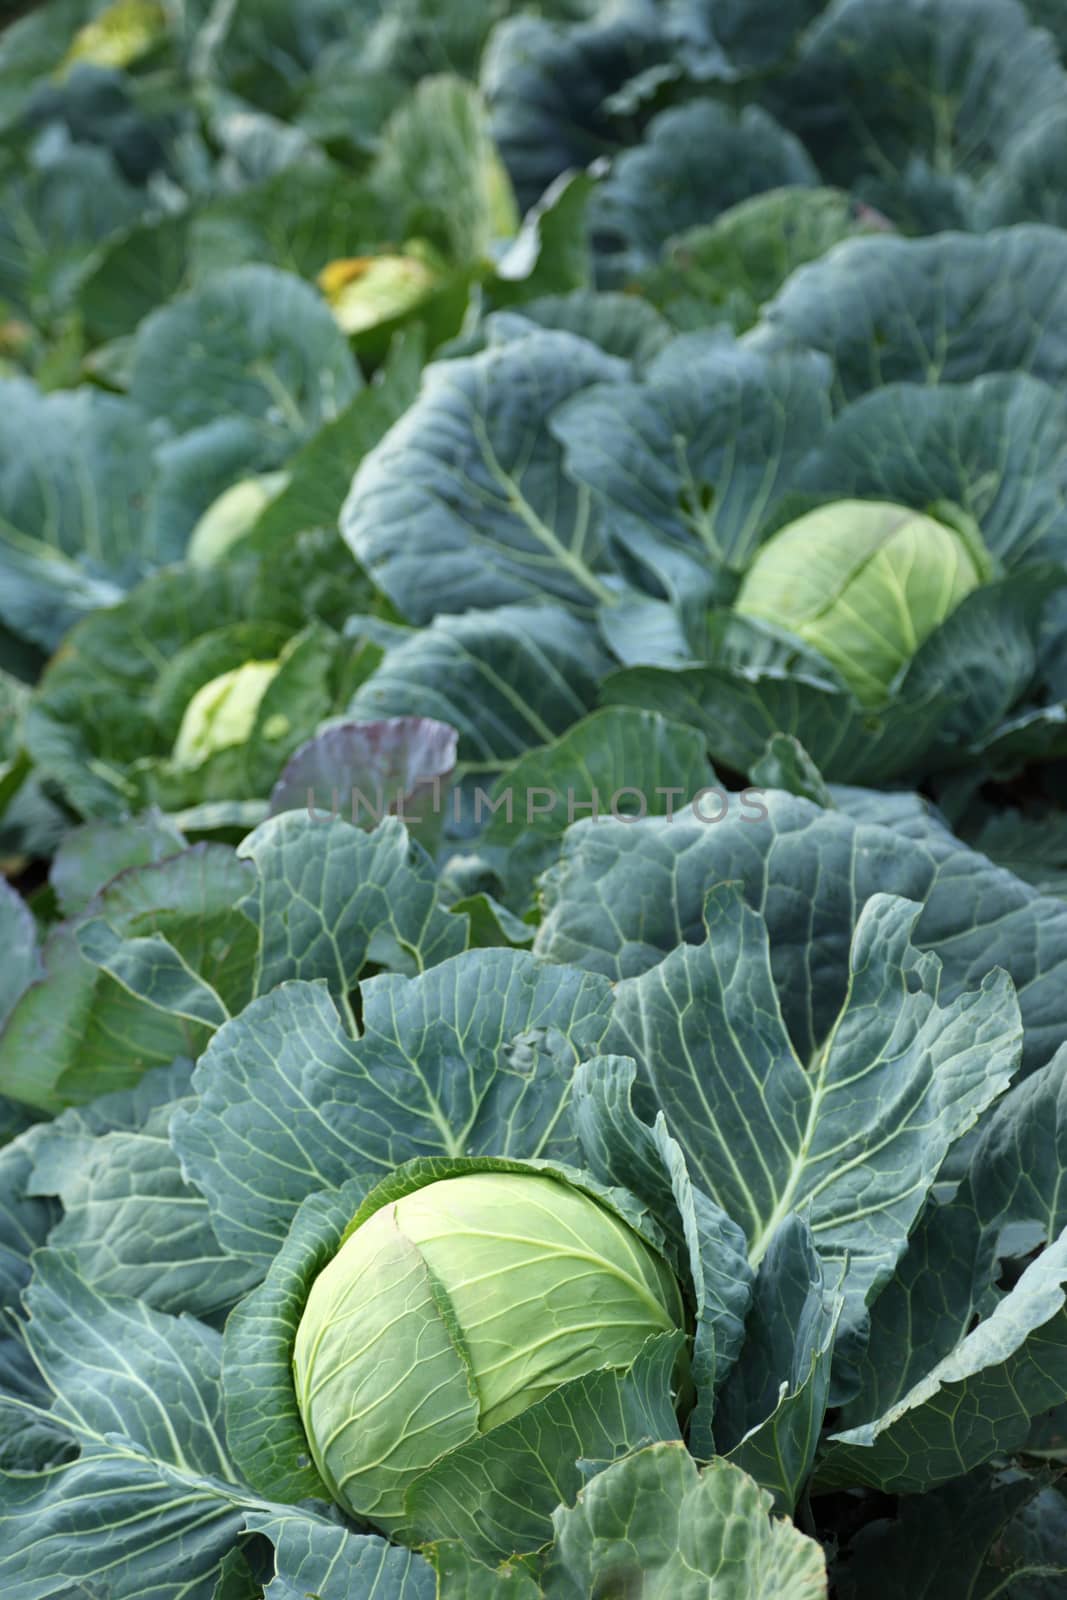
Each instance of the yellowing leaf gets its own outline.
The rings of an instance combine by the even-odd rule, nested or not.
[[[148,53],[167,30],[167,13],[160,0],[116,0],[79,30],[59,68],[61,76],[78,62],[88,62],[101,67],[124,68]]]
[[[346,333],[358,333],[377,326],[415,308],[433,291],[437,282],[436,274],[423,260],[411,255],[382,255],[339,259],[328,264],[318,276],[318,283],[330,304],[337,322]]]

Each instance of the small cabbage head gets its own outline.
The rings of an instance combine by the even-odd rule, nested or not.
[[[549,1174],[491,1171],[440,1179],[383,1205],[357,1226],[312,1285],[295,1340],[293,1362],[297,1401],[315,1465],[331,1493],[345,1508],[391,1532],[403,1527],[405,1494],[415,1478],[443,1455],[509,1420],[565,1383],[603,1367],[629,1367],[648,1337],[684,1327],[685,1311],[679,1287],[666,1263],[617,1213],[581,1190]]]
[[[187,770],[195,768],[220,750],[245,743],[252,733],[263,697],[279,669],[278,661],[249,661],[216,677],[200,687],[186,706],[173,750],[173,761],[176,766]]]
[[[863,705],[882,704],[897,673],[964,598],[989,578],[992,564],[978,534],[899,505],[884,502],[840,501],[822,507],[781,528],[758,552],[742,584],[735,607],[738,612],[789,631],[820,651],[835,667]]]
[[[192,531],[185,557],[196,566],[213,565],[221,561],[235,544],[251,530],[264,510],[289,482],[290,475],[282,470],[243,479],[232,485],[216,498],[202,515]]]

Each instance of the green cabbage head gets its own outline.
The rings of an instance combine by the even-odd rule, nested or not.
[[[679,1287],[667,1265],[620,1216],[586,1193],[549,1174],[489,1171],[438,1180],[384,1205],[356,1227],[313,1283],[295,1339],[293,1362],[297,1401],[316,1468],[337,1502],[389,1532],[403,1528],[405,1493],[415,1478],[440,1457],[513,1417],[568,1381],[603,1367],[628,1367],[650,1336],[683,1328],[685,1313]]]
[[[279,669],[278,661],[249,661],[214,678],[200,687],[186,706],[173,751],[174,764],[184,769],[194,769],[220,750],[245,743],[252,734],[262,700]]]
[[[793,633],[824,654],[865,706],[882,704],[897,673],[964,598],[989,578],[992,564],[977,532],[967,532],[916,511],[887,502],[840,501],[822,507],[781,528],[758,552],[742,584],[735,610]]]
[[[225,490],[205,511],[194,528],[186,552],[186,559],[196,565],[211,565],[221,562],[234,544],[253,528],[260,515],[288,483],[290,475],[282,470],[242,479]]]

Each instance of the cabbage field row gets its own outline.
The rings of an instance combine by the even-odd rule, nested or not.
[[[1067,1577],[1067,7],[1033,0],[43,0],[0,26],[0,1597],[25,1600],[1057,1600]]]

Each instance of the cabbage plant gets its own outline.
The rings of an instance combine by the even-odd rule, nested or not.
[[[98,986],[60,1002],[58,946],[13,1013],[0,1082],[18,1090],[76,998],[91,1017],[78,1068],[87,1081],[123,1037],[160,1067],[13,1139],[0,1160],[11,1274],[0,1425],[0,1583],[63,1593],[108,1574],[121,1540],[130,1572],[116,1600],[162,1591],[176,1568],[204,1595],[272,1547],[260,1584],[347,1600],[431,1600],[500,1589],[530,1600],[627,1591],[711,1594],[726,1559],[746,1600],[820,1600],[828,1548],[845,1498],[857,1530],[835,1559],[835,1583],[876,1594],[886,1504],[919,1496],[933,1522],[967,1504],[971,1568],[986,1581],[1006,1546],[1047,1492],[1026,1459],[1051,1446],[1067,1377],[1066,1051],[1063,1044],[1064,909],[967,850],[911,799],[837,791],[834,809],[769,792],[765,817],[706,825],[690,807],[668,818],[575,823],[546,879],[534,950],[468,947],[466,920],[436,902],[432,867],[393,817],[373,832],[289,810],[262,824],[235,853],[125,823],[75,836],[55,876],[78,952],[74,973]],[[195,1070],[170,1041],[196,1016]],[[100,887],[91,870],[105,854],[118,876]],[[919,1540],[925,1574],[940,1545]]]
[[[990,561],[977,532],[963,531],[907,507],[884,502],[848,500],[828,504],[786,525],[760,548],[741,585],[735,611],[792,632],[827,657],[862,703],[871,706],[884,702],[897,675],[931,634],[990,574]]]

